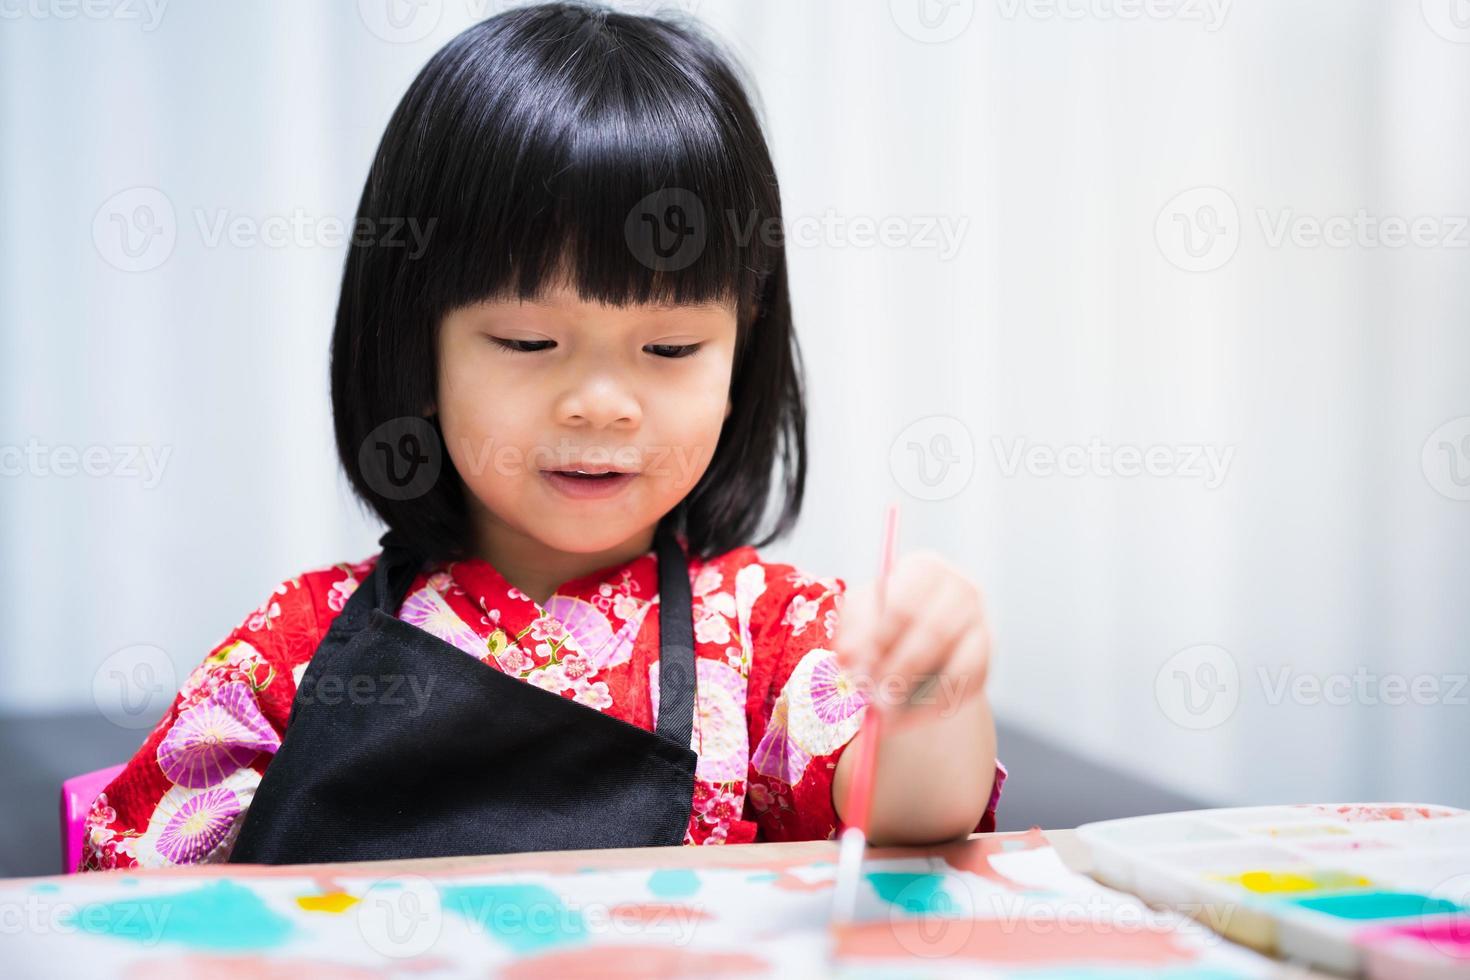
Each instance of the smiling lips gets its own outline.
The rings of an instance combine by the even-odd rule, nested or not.
[[[620,492],[637,477],[638,473],[618,471],[607,465],[590,464],[585,467],[565,470],[542,470],[542,475],[552,487],[565,496],[575,499],[592,499],[610,497]]]

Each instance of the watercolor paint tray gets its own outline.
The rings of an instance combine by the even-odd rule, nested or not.
[[[1149,902],[1190,914],[1226,937],[1259,950],[1343,974],[1385,980],[1450,977],[1470,978],[1470,812],[1441,805],[1377,804],[1308,804],[1203,810],[1090,823],[1077,828],[1077,836],[1090,848],[1096,878]]]

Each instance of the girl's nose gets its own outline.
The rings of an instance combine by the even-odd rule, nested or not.
[[[570,425],[589,425],[595,428],[618,427],[628,428],[635,427],[641,422],[641,407],[638,400],[629,388],[605,372],[599,372],[586,378],[570,389],[557,401],[556,412],[559,423]]]

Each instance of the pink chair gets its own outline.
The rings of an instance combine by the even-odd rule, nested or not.
[[[72,777],[64,781],[61,789],[60,808],[61,839],[63,859],[63,873],[70,874],[77,872],[82,853],[85,819],[94,801],[106,787],[123,769],[124,765],[120,764]]]

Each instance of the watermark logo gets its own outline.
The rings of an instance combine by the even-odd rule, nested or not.
[[[665,188],[646,195],[627,214],[624,229],[626,243],[639,262],[652,270],[663,272],[685,269],[698,259],[705,247],[709,231],[703,203],[695,193],[681,188]]]
[[[644,16],[667,17],[671,15],[696,15],[703,0],[610,0],[610,5],[617,13]],[[466,0],[465,6],[473,20],[481,20],[505,11],[539,4],[544,0]]]
[[[439,940],[443,927],[443,913],[438,890],[432,881],[419,875],[400,875],[372,883],[355,907],[357,928],[368,945],[379,954],[397,959],[419,956],[428,951]]]
[[[139,22],[141,31],[150,32],[158,28],[169,0],[3,0],[0,4],[0,20],[17,20],[24,19],[69,21],[79,19],[96,21],[107,20],[123,22]]]
[[[146,644],[137,644],[115,651],[104,659],[93,674],[93,700],[100,713],[112,723],[124,729],[137,730],[151,728],[165,712],[179,686],[173,660],[159,647]]]
[[[997,0],[1001,16],[1008,21],[1024,16],[1028,19],[1075,21],[1089,20],[1106,21],[1173,21],[1202,24],[1206,32],[1213,33],[1223,26],[1234,0]]]
[[[227,246],[238,248],[337,248],[349,243],[354,246],[400,249],[409,261],[420,259],[426,251],[438,219],[413,216],[358,216],[349,220],[332,214],[313,214],[299,207],[288,213],[259,216],[222,209],[193,208],[191,212],[201,246],[211,249]],[[180,232],[180,219],[171,199],[159,188],[138,186],[119,192],[106,200],[93,216],[93,242],[100,256],[111,266],[125,272],[146,272],[162,266],[173,254]]]
[[[894,479],[905,492],[918,500],[937,501],[952,498],[964,490],[972,478],[975,466],[975,448],[969,429],[963,422],[950,416],[936,415],[919,419],[901,431],[890,446],[889,467]]]
[[[821,215],[801,215],[788,219],[750,213],[743,220],[734,209],[726,212],[737,243],[745,248],[757,237],[768,246],[779,247],[787,243],[804,248],[854,248],[865,249],[880,246],[886,249],[936,251],[941,262],[950,261],[961,249],[970,223],[969,216],[941,214],[905,215],[844,215],[829,207]]]
[[[1238,207],[1231,196],[1219,187],[1203,186],[1184,191],[1170,200],[1159,213],[1155,226],[1156,243],[1165,259],[1182,270],[1192,272],[1208,272],[1221,268],[1233,258],[1239,246],[1241,235],[1241,227]]]
[[[110,265],[124,272],[145,272],[161,266],[172,254],[177,238],[177,223],[173,204],[161,190],[153,187],[139,186],[120,191],[106,200],[94,215],[92,232],[94,244],[99,254]]]
[[[899,945],[912,955],[925,959],[949,959],[967,945],[975,928],[976,914],[974,895],[963,879],[953,878],[937,891],[931,876],[916,876],[889,899],[889,926]]]
[[[362,442],[358,458],[359,469],[368,485],[382,497],[393,500],[410,500],[422,496],[437,484],[443,465],[443,446],[435,427],[426,419],[417,415],[391,419],[374,428]]]
[[[1470,44],[1470,0],[1421,0],[1421,9],[1424,19],[1434,33],[1448,41],[1460,44]]]
[[[1257,208],[1256,215],[1266,244],[1273,249],[1283,248],[1288,244],[1301,249],[1324,247],[1335,249],[1398,249],[1408,247],[1427,249],[1470,249],[1470,217],[1450,215],[1418,215],[1411,218],[1399,215],[1376,215],[1361,207],[1353,213],[1322,216],[1298,213],[1289,207],[1273,213],[1266,208]]]
[[[1155,698],[1164,715],[1179,727],[1191,730],[1205,730],[1215,728],[1229,720],[1239,704],[1241,689],[1239,670],[1234,657],[1225,648],[1211,644],[1200,644],[1183,649],[1170,656],[1159,669],[1155,678]]]
[[[1010,479],[1023,470],[1033,477],[1061,476],[1075,478],[1084,476],[1134,478],[1145,476],[1154,478],[1199,480],[1207,491],[1219,488],[1227,477],[1235,452],[1234,445],[1219,446],[1210,444],[1109,445],[1095,436],[1087,444],[1047,445],[1018,438],[1008,443],[1000,437],[992,437],[992,447],[1001,474]]]
[[[435,676],[420,677],[416,674],[346,674],[328,672],[319,674],[305,673],[295,695],[295,703],[334,706],[346,703],[357,706],[376,705],[406,708],[407,717],[418,717],[425,709],[435,681]]]
[[[1470,701],[1466,693],[1470,678],[1467,674],[1426,674],[1378,673],[1360,664],[1351,672],[1332,672],[1323,674],[1299,671],[1289,664],[1273,668],[1258,664],[1256,672],[1267,705],[1275,707],[1289,701],[1292,705],[1344,707],[1353,705],[1394,707],[1412,705],[1423,707],[1439,705],[1466,706]]]
[[[423,40],[438,26],[443,14],[443,0],[358,0],[359,17],[370,32],[381,39],[390,43],[413,43]]]
[[[1432,432],[1423,445],[1421,455],[1421,469],[1428,483],[1437,492],[1449,499],[1459,501],[1470,501],[1470,416],[1463,416],[1444,423]]]
[[[0,444],[0,477],[74,477],[80,474],[90,478],[140,480],[144,489],[151,490],[161,482],[173,447],[136,444],[74,446],[66,444],[48,445],[32,437],[24,446]]]
[[[1464,961],[1466,944],[1470,937],[1470,923],[1463,918],[1446,915],[1445,902],[1461,909],[1470,908],[1470,874],[1458,874],[1439,883],[1430,890],[1425,911],[1421,913],[1419,923],[1424,929],[1429,943],[1449,960]]]
[[[349,242],[353,245],[403,249],[407,260],[417,260],[425,253],[438,217],[421,220],[417,217],[358,217],[349,222],[335,215],[314,215],[299,207],[288,214],[258,216],[234,213],[226,209],[194,209],[194,218],[202,243],[210,249],[225,244],[238,248],[250,248],[261,245],[271,248],[337,248]]]
[[[1329,214],[1302,213],[1293,208],[1256,208],[1252,212],[1264,246],[1271,249],[1398,250],[1403,248],[1457,250],[1470,250],[1470,214],[1380,214],[1364,208]],[[1178,194],[1159,212],[1154,233],[1160,253],[1173,265],[1188,272],[1210,272],[1223,267],[1232,259],[1241,243],[1244,227],[1238,206],[1230,194],[1218,187],[1199,187]]]
[[[915,41],[928,44],[945,43],[958,37],[968,28],[975,14],[975,0],[889,0],[890,14],[900,31]]]

